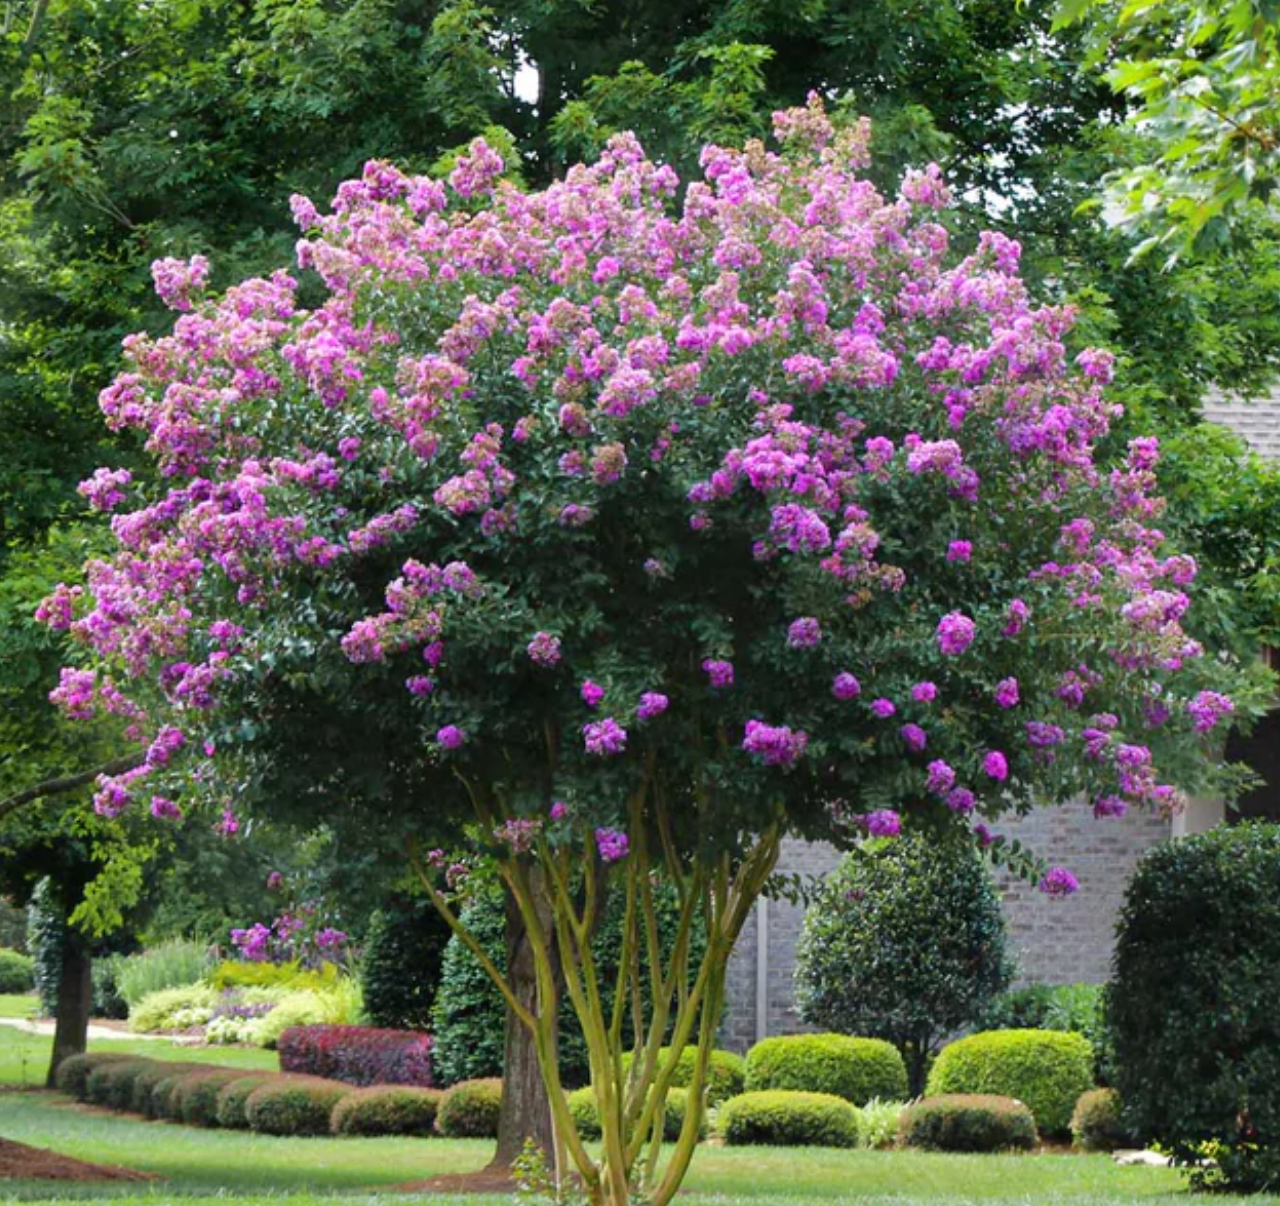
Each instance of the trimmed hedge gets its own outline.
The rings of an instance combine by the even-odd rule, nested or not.
[[[153,1066],[153,1061],[137,1058],[126,1060],[106,1062],[98,1065],[89,1072],[85,1084],[85,1099],[91,1104],[114,1110],[123,1111],[131,1109],[134,1080],[141,1073]]]
[[[353,1091],[351,1087],[337,1082],[290,1076],[279,1076],[254,1089],[247,1097],[244,1112],[250,1128],[260,1133],[293,1136],[330,1134],[330,1116],[336,1104]]]
[[[445,1092],[438,1109],[436,1125],[441,1134],[453,1138],[496,1138],[502,1097],[502,1081],[496,1078],[485,1078],[460,1082]]]
[[[13,950],[0,948],[0,993],[9,994],[24,994],[32,992],[35,986],[35,960],[29,956]]]
[[[154,1060],[134,1078],[129,1109],[150,1118],[160,1117],[155,1112],[156,1106],[154,1091],[157,1085],[163,1081],[170,1081],[174,1078],[209,1070],[208,1065],[193,1063]]]
[[[102,1065],[113,1062],[130,1061],[138,1058],[121,1053],[88,1053],[68,1056],[59,1064],[55,1074],[55,1085],[58,1090],[68,1094],[80,1101],[85,1101],[87,1094],[87,1079],[93,1070]]]
[[[217,1110],[219,1093],[225,1086],[242,1077],[242,1070],[229,1068],[189,1073],[181,1078],[174,1092],[174,1103],[177,1117],[186,1124],[203,1127],[218,1127]]]
[[[1129,1136],[1122,1122],[1119,1095],[1114,1089],[1102,1088],[1085,1092],[1077,1101],[1071,1120],[1071,1130],[1074,1143],[1083,1150],[1109,1152],[1128,1144]]]
[[[705,1088],[707,1104],[713,1107],[745,1090],[746,1063],[743,1057],[728,1050],[712,1050],[707,1068]],[[696,1047],[686,1046],[680,1053],[671,1082],[671,1088],[687,1089],[692,1078],[696,1056]],[[659,1053],[660,1065],[670,1059],[672,1048],[662,1047]],[[629,1069],[633,1058],[631,1052],[623,1056],[624,1071]]]
[[[249,1096],[259,1088],[279,1078],[279,1073],[262,1072],[246,1075],[225,1085],[217,1094],[215,1114],[218,1126],[227,1129],[248,1129],[249,1123],[246,1113],[246,1106]]]
[[[900,1136],[903,1146],[955,1152],[990,1152],[1014,1148],[1029,1149],[1038,1141],[1033,1113],[1025,1104],[1006,1096],[986,1094],[948,1094],[923,1099],[909,1106],[902,1114]]]
[[[938,1056],[927,1082],[927,1096],[966,1094],[991,1094],[1015,1098],[1028,1106],[1040,1131],[1047,1136],[1067,1136],[1072,1112],[1080,1095],[1093,1087],[1093,1051],[1088,1041],[1076,1033],[1035,1030],[1005,1030],[976,1033],[946,1046]]]
[[[343,1025],[293,1026],[283,1032],[277,1044],[282,1071],[323,1077],[362,1087],[377,1084],[402,1084],[425,1088],[433,1087],[431,1060],[432,1040],[430,1035],[418,1032]]]
[[[337,1135],[402,1135],[425,1136],[432,1134],[443,1092],[437,1090],[398,1085],[380,1085],[352,1091],[335,1105],[330,1120],[331,1132]]]
[[[873,1098],[899,1100],[908,1097],[908,1081],[905,1065],[899,1052],[888,1041],[833,1034],[768,1037],[750,1049],[746,1058],[745,1090],[749,1093],[768,1090],[784,1090],[832,1094],[860,1107]]]
[[[782,1146],[801,1146],[856,1147],[859,1139],[859,1121],[857,1109],[846,1098],[828,1093],[787,1090],[749,1091],[728,1100],[720,1107],[718,1116],[719,1130],[728,1145],[760,1144]]]
[[[598,1107],[594,1091],[589,1085],[570,1093],[566,1099],[569,1110],[579,1134],[584,1139],[592,1140],[601,1138],[601,1127]],[[687,1088],[674,1087],[668,1090],[663,1120],[663,1138],[671,1142],[678,1140],[685,1121],[689,1097]],[[698,1138],[706,1138],[708,1128],[705,1110],[699,1120]]]

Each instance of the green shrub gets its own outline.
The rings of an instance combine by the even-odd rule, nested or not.
[[[329,1024],[336,1025],[348,1025],[356,1023],[361,1013],[361,1006],[358,983],[349,978],[339,978],[325,989],[308,989],[289,993],[268,1013],[256,1022],[252,1031],[255,1044],[262,1047],[275,1048],[282,1034],[291,1027]]]
[[[902,1057],[892,1044],[884,1040],[861,1038],[833,1034],[768,1037],[750,1049],[746,1058],[746,1091],[783,1090],[835,1094],[859,1107],[873,1098],[901,1099],[908,1095],[908,1078]]]
[[[1102,1088],[1087,1091],[1078,1098],[1071,1120],[1071,1131],[1074,1143],[1083,1150],[1108,1152],[1128,1144],[1129,1137],[1122,1120],[1119,1096],[1114,1089]]]
[[[896,1143],[899,1134],[902,1114],[909,1104],[905,1101],[883,1101],[877,1098],[868,1102],[859,1109],[859,1147],[875,1150],[891,1147]]]
[[[167,990],[187,987],[200,981],[208,966],[207,949],[204,944],[190,941],[172,940],[125,958],[120,963],[116,976],[118,991],[132,1010],[147,996]]]
[[[439,1104],[436,1125],[442,1135],[452,1138],[496,1138],[502,1094],[502,1082],[494,1077],[458,1082],[445,1092]]]
[[[1015,1098],[1028,1106],[1041,1133],[1047,1136],[1064,1136],[1069,1132],[1070,1118],[1079,1095],[1093,1087],[1093,1052],[1088,1042],[1080,1034],[1038,1030],[1007,1030],[975,1033],[942,1049],[928,1078],[927,1095],[990,1094]]]
[[[247,1098],[244,1111],[249,1127],[256,1132],[277,1135],[323,1135],[330,1133],[330,1117],[336,1104],[355,1089],[339,1082],[291,1076],[280,1076],[254,1089]]]
[[[53,880],[46,878],[39,881],[33,891],[28,907],[27,949],[34,961],[35,989],[40,1001],[41,1016],[52,1017],[56,1015],[59,979],[61,973],[63,940],[65,928],[65,912],[58,900]]]
[[[186,1062],[178,1062],[155,1060],[149,1067],[138,1074],[134,1079],[132,1097],[129,1108],[134,1112],[150,1117],[159,1117],[155,1112],[154,1089],[160,1082],[184,1075],[205,1071],[208,1065]]]
[[[215,1114],[217,1125],[225,1129],[248,1129],[249,1123],[246,1113],[246,1106],[249,1096],[260,1087],[277,1079],[278,1073],[262,1072],[241,1077],[222,1087],[217,1094]]]
[[[333,986],[342,975],[336,964],[326,963],[317,969],[304,969],[298,961],[279,964],[268,962],[253,962],[237,960],[227,960],[218,964],[204,979],[217,990],[236,989],[278,989],[280,999],[290,991],[309,989],[324,989]]]
[[[372,915],[364,938],[360,972],[366,1017],[370,1025],[378,1028],[429,1030],[431,1014],[441,977],[444,952],[452,932],[428,898],[400,895]]]
[[[140,1033],[161,1033],[184,1030],[208,1022],[216,995],[212,988],[204,984],[192,984],[182,987],[172,988],[149,994],[130,1006],[129,1023],[131,1029]]]
[[[124,1021],[128,1016],[128,1004],[120,994],[116,977],[125,956],[114,954],[94,959],[91,972],[92,986],[92,1017]]]
[[[585,1139],[598,1139],[601,1135],[600,1116],[594,1090],[591,1086],[586,1086],[570,1093],[567,1098],[568,1108],[579,1134]],[[663,1138],[674,1143],[679,1137],[686,1117],[689,1096],[687,1089],[675,1087],[668,1090],[663,1118]],[[705,1138],[707,1131],[707,1119],[705,1110],[699,1120],[698,1138]]]
[[[902,1114],[900,1137],[904,1146],[954,1152],[990,1152],[1014,1148],[1029,1149],[1037,1142],[1035,1121],[1031,1111],[1025,1104],[1006,1096],[983,1094],[948,1094],[923,1099],[909,1106]]]
[[[807,910],[797,951],[796,998],[801,1019],[832,1032],[880,1038],[893,1043],[904,1056],[912,1095],[922,1091],[929,1057],[943,1038],[969,1025],[1008,982],[1010,971],[1001,905],[984,862],[970,842],[939,840],[936,834],[904,834],[896,838],[864,841],[848,854],[826,880],[814,904]]]
[[[0,993],[11,994],[25,994],[33,991],[35,984],[35,962],[32,957],[9,949],[0,949]]]
[[[732,1096],[740,1095],[745,1089],[746,1062],[743,1058],[735,1053],[723,1050],[713,1050],[707,1067],[705,1087],[706,1101],[712,1108]],[[686,1046],[680,1053],[671,1082],[673,1088],[687,1089],[691,1080],[696,1059],[696,1047]],[[670,1059],[672,1048],[662,1047],[659,1053],[659,1067]],[[624,1070],[629,1069],[633,1055],[626,1053],[623,1058]]]
[[[87,1053],[73,1055],[65,1058],[58,1065],[55,1076],[55,1087],[82,1102],[87,1099],[87,1079],[93,1070],[102,1065],[114,1062],[131,1061],[137,1058],[123,1053]]]
[[[237,1069],[215,1069],[189,1073],[181,1078],[174,1091],[173,1101],[177,1117],[186,1124],[203,1127],[214,1127],[218,1126],[217,1113],[218,1096],[223,1087],[243,1077],[242,1071]]]
[[[845,1098],[827,1093],[786,1090],[747,1091],[723,1103],[718,1111],[718,1125],[725,1142],[730,1145],[760,1144],[786,1146],[856,1147],[859,1139],[858,1110]]]
[[[1247,822],[1156,846],[1142,858],[1130,882],[1118,925],[1112,980],[1107,993],[1107,1023],[1113,1050],[1113,1082],[1124,1104],[1125,1120],[1141,1142],[1157,1141],[1191,1170],[1193,1185],[1245,1191],[1280,1187],[1280,871],[1280,825]],[[1197,1165],[1207,1144],[1212,1147],[1215,1166]]]
[[[134,1078],[152,1066],[153,1061],[136,1058],[127,1060],[113,1061],[100,1064],[90,1071],[85,1082],[85,1098],[89,1103],[110,1109],[123,1111],[131,1109]]]
[[[439,1090],[397,1085],[377,1085],[353,1091],[336,1104],[331,1115],[331,1132],[340,1135],[404,1135],[425,1136],[432,1133],[443,1093]]]
[[[1062,985],[1033,984],[1004,993],[994,999],[982,1015],[978,1030],[1035,1029],[1077,1032],[1090,1042],[1095,1054],[1095,1078],[1101,1080],[1108,1078],[1103,986],[1085,983]]]

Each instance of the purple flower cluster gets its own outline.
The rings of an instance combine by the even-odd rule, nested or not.
[[[788,629],[787,644],[794,649],[804,649],[816,647],[821,641],[822,637],[821,628],[818,620],[813,617],[802,617],[792,622]]]
[[[1001,709],[1009,709],[1017,706],[1020,700],[1019,682],[1015,677],[1007,677],[998,683],[994,693],[994,699]]]
[[[915,752],[923,751],[928,743],[926,732],[919,726],[913,723],[907,723],[900,728],[899,733],[908,750]]]
[[[537,665],[548,668],[555,666],[561,660],[561,642],[559,638],[545,631],[538,631],[526,646],[526,651],[530,659]]]
[[[915,702],[927,704],[935,701],[938,693],[938,687],[931,681],[922,681],[913,685],[911,689],[911,697]]]
[[[1005,755],[999,751],[990,751],[983,757],[982,768],[985,774],[996,781],[1001,782],[1007,779],[1009,774],[1009,767]]]
[[[669,698],[664,694],[657,692],[646,692],[641,695],[636,714],[638,720],[643,722],[654,718],[666,712],[669,706]]]
[[[610,756],[619,754],[625,751],[628,733],[613,718],[608,717],[586,724],[582,730],[586,752],[598,756]]]
[[[881,838],[896,837],[900,835],[902,828],[901,816],[895,811],[887,809],[881,809],[866,814],[863,819],[868,835],[872,837]]]
[[[1039,884],[1039,889],[1042,893],[1052,896],[1062,897],[1076,893],[1080,886],[1076,878],[1068,869],[1061,867],[1053,867],[1044,875]]]
[[[808,735],[802,731],[793,731],[789,726],[771,726],[754,719],[746,722],[742,749],[761,758],[765,766],[790,766],[804,753],[808,743]]]
[[[1229,697],[1217,692],[1205,690],[1198,693],[1186,706],[1187,713],[1192,717],[1194,730],[1198,733],[1208,733],[1224,718],[1234,714],[1234,703]]]
[[[846,702],[858,697],[861,693],[861,686],[858,679],[852,674],[848,672],[841,672],[832,680],[831,691],[832,695],[838,700]]]
[[[459,748],[464,744],[467,738],[467,733],[456,725],[447,725],[440,728],[436,734],[435,740],[441,748],[451,750]]]
[[[734,683],[734,667],[731,662],[707,659],[702,664],[702,669],[707,674],[711,687],[720,689],[731,687]]]
[[[605,696],[605,689],[593,681],[588,679],[581,684],[579,695],[582,700],[589,708],[594,709],[598,706]]]
[[[974,641],[976,634],[976,627],[972,619],[960,612],[952,612],[942,618],[937,627],[937,639],[939,648],[945,656],[957,656],[964,653]]]
[[[595,839],[597,850],[602,861],[607,864],[615,863],[625,858],[629,852],[629,839],[625,833],[613,828],[602,827],[595,830]]]

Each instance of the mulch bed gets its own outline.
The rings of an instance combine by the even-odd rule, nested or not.
[[[92,1164],[53,1152],[0,1138],[0,1180],[15,1179],[48,1180],[79,1182],[108,1181],[152,1181],[160,1179],[154,1175],[123,1168]]]

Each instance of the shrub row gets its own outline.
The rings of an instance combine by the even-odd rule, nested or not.
[[[277,1046],[282,1070],[323,1077],[362,1087],[377,1084],[400,1084],[428,1088],[433,1086],[431,1063],[432,1040],[429,1035],[417,1032],[344,1025],[294,1026],[281,1034]]]

